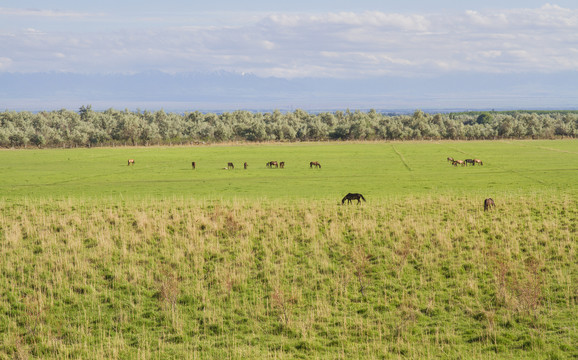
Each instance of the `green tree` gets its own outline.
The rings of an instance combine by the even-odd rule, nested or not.
[[[477,117],[476,122],[478,124],[490,124],[493,120],[493,118],[491,114],[487,113],[482,113]]]
[[[233,130],[227,125],[222,122],[219,122],[216,126],[214,130],[214,134],[213,135],[216,141],[230,141],[233,135]]]
[[[24,133],[18,130],[16,130],[11,134],[9,135],[9,139],[11,147],[24,147],[28,144],[29,140],[25,135]]]
[[[329,136],[331,139],[338,140],[344,140],[349,138],[350,128],[350,126],[346,124],[341,124],[337,126],[336,126],[332,132],[330,132]]]
[[[44,146],[46,144],[46,140],[42,134],[34,133],[29,138],[32,145],[40,147]]]

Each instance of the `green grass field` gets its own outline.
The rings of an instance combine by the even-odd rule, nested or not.
[[[430,142],[323,143],[184,147],[65,149],[57,150],[0,150],[0,162],[3,174],[0,180],[0,190],[3,198],[41,197],[138,198],[180,197],[202,199],[339,199],[348,192],[362,192],[368,199],[413,195],[499,196],[540,191],[570,191],[575,193],[578,168],[578,142],[574,140],[560,141]],[[445,159],[449,156],[461,159],[478,157],[484,161],[484,166],[457,168],[450,166]],[[286,162],[286,169],[267,169],[265,163],[272,160]],[[322,169],[309,169],[309,161],[320,161]],[[237,166],[234,171],[222,170],[231,161]],[[127,166],[128,158],[135,159],[136,165]],[[197,169],[193,172],[190,161],[197,162]],[[246,171],[242,169],[243,161],[250,165]]]
[[[578,359],[578,264],[577,253],[578,203],[578,141],[318,143],[186,147],[0,151],[0,359],[54,358],[121,359],[398,359]],[[453,168],[445,158],[482,158],[484,166]],[[339,205],[346,192],[362,192],[368,200],[361,205]],[[286,161],[286,169],[267,169],[264,164],[269,160]],[[482,200],[491,196],[498,206],[484,213]],[[309,169],[309,161],[321,161],[322,169]],[[235,163],[236,170],[222,170],[230,160]],[[129,158],[137,160],[135,166],[126,166]]]

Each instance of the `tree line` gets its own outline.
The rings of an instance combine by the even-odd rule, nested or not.
[[[66,110],[31,112],[4,111],[0,113],[0,147],[81,147],[127,145],[155,145],[228,142],[235,141],[257,142],[270,141],[380,140],[425,140],[544,139],[578,136],[578,111],[527,112],[475,112],[429,114],[417,109],[413,114],[388,114],[375,111],[343,111],[312,113],[299,109],[288,112],[275,111],[265,112],[238,111],[219,113],[203,113],[198,111],[183,113],[118,110],[95,111],[89,106],[83,106],[77,111]]]

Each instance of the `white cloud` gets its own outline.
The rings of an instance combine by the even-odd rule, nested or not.
[[[275,49],[276,46],[274,42],[267,40],[263,40],[261,43],[263,48],[268,50],[272,50]]]
[[[367,27],[367,26],[397,29],[407,31],[426,31],[430,24],[426,17],[419,15],[413,15],[391,14],[375,11],[373,12],[367,11],[362,13],[343,12],[339,13],[331,13],[323,15],[293,15],[285,16],[273,15],[269,17],[270,21],[280,26],[289,27],[303,26],[301,27],[319,26],[320,24],[346,26]]]
[[[34,25],[27,29],[0,35],[0,48],[4,49],[0,65],[1,71],[60,71],[64,69],[79,72],[135,72],[154,69],[169,72],[226,70],[268,76],[291,77],[317,76],[338,77],[367,77],[388,74],[413,76],[455,71],[487,72],[492,73],[530,71],[552,72],[578,69],[575,45],[578,41],[578,11],[548,4],[538,9],[514,9],[492,12],[474,11],[446,14],[399,14],[378,12],[310,14],[266,14],[250,23],[233,26],[215,21],[206,26],[192,23],[185,26],[134,28],[107,31],[104,24],[97,30],[78,32],[49,31]],[[83,16],[87,14],[25,10],[19,11],[0,8],[0,20],[11,12],[19,16],[44,17]]]
[[[0,8],[0,16],[34,17],[59,18],[78,18],[98,16],[98,15],[102,16],[102,14],[87,13],[66,11],[59,11],[43,9],[31,9],[9,8]]]
[[[46,34],[42,31],[32,28],[27,28],[24,30],[28,35],[32,36],[37,35],[42,35]]]
[[[0,57],[0,70],[7,69],[8,69],[12,62],[13,61],[9,58],[5,57]]]

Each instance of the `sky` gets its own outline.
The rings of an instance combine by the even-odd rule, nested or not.
[[[5,0],[0,3],[0,75],[20,73],[129,74],[155,71],[171,74],[228,72],[265,78],[299,79],[308,78],[354,80],[383,77],[432,78],[464,73],[485,75],[558,74],[578,71],[578,2],[574,0],[537,1],[533,0],[406,0],[402,1],[384,0],[294,0],[290,1],[244,0],[187,1],[183,0],[148,1],[144,0],[101,0],[94,2],[63,0]]]

